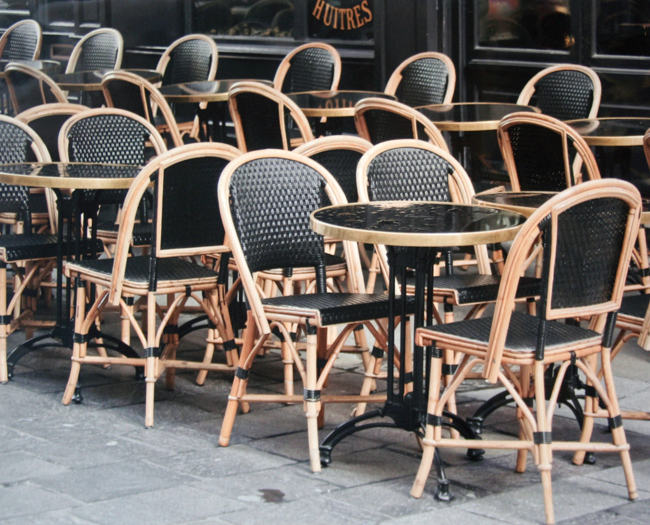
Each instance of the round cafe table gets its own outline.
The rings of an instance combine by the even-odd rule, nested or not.
[[[440,248],[502,242],[513,239],[525,221],[525,217],[517,213],[485,207],[433,202],[377,202],[331,206],[315,211],[311,217],[311,228],[322,235],[363,243],[382,244],[387,246],[390,271],[389,286],[389,317],[393,319],[406,309],[406,293],[400,298],[396,297],[395,275],[401,276],[404,283],[407,268],[415,268],[415,298],[416,304],[413,329],[432,323],[433,293],[433,270],[434,255]],[[427,399],[424,349],[414,345],[412,369],[412,392],[405,388],[411,363],[406,363],[406,323],[400,324],[402,346],[399,357],[401,372],[395,385],[394,360],[395,323],[388,320],[387,399],[383,408],[369,412],[340,425],[321,444],[321,463],[331,463],[331,452],[335,445],[345,437],[360,430],[376,427],[394,427],[421,434],[426,422]],[[444,413],[452,421],[451,425],[465,438],[475,439],[476,435],[466,422],[454,414]],[[366,420],[385,417],[392,419],[392,424],[383,421],[361,424]],[[439,483],[439,489],[445,498],[448,493],[448,483]],[[439,479],[444,481],[441,465],[437,463]],[[428,303],[425,316],[425,294]],[[425,286],[431,293],[425,293]]]
[[[416,109],[425,115],[442,131],[455,131],[459,132],[496,130],[501,119],[514,112],[541,112],[537,107],[507,103],[475,102],[473,103],[459,103],[432,105],[417,107]]]
[[[96,71],[81,71],[56,75],[51,77],[63,91],[101,91],[101,82],[104,75],[113,70],[98,70]],[[137,75],[152,83],[160,81],[163,77],[160,73],[154,70],[140,69],[123,69],[126,71]]]
[[[16,60],[2,59],[0,62],[0,79],[4,79],[5,76],[4,69],[9,63],[16,63],[25,65],[41,71],[50,76],[57,74],[60,70],[61,66],[60,62],[53,60]]]
[[[20,163],[0,165],[0,183],[53,189],[57,195],[58,221],[57,280],[57,310],[55,326],[50,333],[38,336],[24,342],[9,353],[7,359],[8,370],[11,377],[15,364],[26,354],[37,349],[56,346],[72,348],[73,340],[73,324],[69,318],[72,286],[68,281],[65,305],[63,298],[63,256],[69,260],[76,259],[94,251],[96,242],[94,236],[90,239],[85,238],[88,223],[96,224],[97,204],[81,190],[111,190],[128,189],[142,167],[129,165],[82,163]],[[134,351],[116,338],[97,332],[92,337],[104,337],[104,345],[125,355],[133,356]],[[48,339],[56,339],[56,343],[41,343]],[[69,240],[64,242],[65,233]],[[63,253],[66,244],[67,252]]]

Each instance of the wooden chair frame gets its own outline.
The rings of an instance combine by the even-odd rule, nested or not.
[[[586,182],[564,191],[539,208],[522,227],[507,258],[495,309],[489,341],[485,344],[426,329],[418,329],[415,344],[438,347],[437,351],[450,349],[465,354],[452,382],[441,396],[439,386],[442,359],[437,355],[432,359],[428,407],[429,422],[442,417],[442,410],[450,397],[476,365],[483,364],[482,377],[493,383],[500,381],[515,400],[520,427],[520,440],[464,440],[443,438],[440,425],[427,424],[423,444],[423,457],[411,494],[415,497],[421,497],[431,466],[435,447],[456,447],[508,449],[518,449],[517,472],[525,471],[527,451],[531,451],[541,473],[547,524],[554,524],[551,481],[552,452],[556,450],[614,452],[620,452],[627,483],[630,500],[638,497],[623,427],[616,423],[611,426],[614,444],[589,442],[589,435],[584,432],[579,442],[551,441],[550,437],[552,418],[564,377],[570,364],[574,363],[583,372],[606,406],[609,420],[618,421],[620,412],[614,386],[610,360],[611,340],[606,341],[597,334],[581,341],[545,349],[542,358],[536,358],[534,353],[505,350],[506,337],[515,302],[515,296],[522,268],[539,236],[541,220],[550,220],[552,232],[548,293],[544,318],[551,320],[578,317],[599,318],[594,326],[596,331],[605,329],[605,315],[609,318],[620,308],[627,270],[641,214],[641,200],[638,191],[629,183],[613,179]],[[556,254],[558,215],[575,205],[596,198],[619,198],[630,206],[624,238],[611,298],[601,303],[584,307],[552,308],[553,266]],[[547,405],[544,374],[547,366],[562,362]],[[603,388],[595,372],[594,359],[599,353],[601,357],[605,383]],[[526,403],[525,399],[535,396],[536,415]],[[520,366],[519,378],[511,366]],[[592,416],[585,412],[586,420]]]
[[[370,395],[370,389],[374,378],[379,373],[380,359],[371,356],[363,387],[360,395],[324,395],[317,399],[303,400],[303,396],[275,394],[247,394],[245,377],[255,357],[275,328],[279,329],[287,342],[301,377],[305,391],[318,391],[322,389],[332,367],[346,340],[356,326],[365,325],[375,337],[377,345],[385,348],[387,340],[386,331],[378,322],[376,326],[369,322],[348,324],[326,350],[327,328],[321,324],[318,310],[282,307],[264,306],[254,277],[247,266],[245,257],[237,235],[230,209],[230,181],[235,171],[245,163],[264,158],[281,158],[295,161],[305,164],[320,174],[326,182],[325,191],[333,204],[346,203],[345,196],[333,177],[319,164],[303,156],[279,150],[264,150],[244,155],[226,167],[219,182],[219,197],[222,219],[250,306],[248,317],[246,335],[239,362],[242,372],[235,375],[219,441],[220,445],[227,447],[239,404],[247,411],[249,402],[304,402],[308,426],[309,455],[312,472],[321,471],[318,435],[318,419],[322,403],[335,402],[354,403],[380,402],[386,400],[384,395]],[[348,291],[358,293],[365,293],[358,252],[354,243],[343,241],[343,246],[348,266]],[[285,323],[295,323],[305,328],[308,324],[312,329],[307,330],[306,365],[303,365],[297,349],[285,327]],[[325,358],[326,362],[318,372],[317,357]]]
[[[291,60],[295,55],[308,48],[318,48],[327,50],[332,56],[334,60],[334,69],[332,83],[329,89],[331,91],[337,90],[340,79],[342,67],[341,59],[337,50],[331,45],[320,42],[309,42],[298,47],[293,50],[283,58],[277,69],[273,82],[273,86],[277,91],[282,91],[282,87],[287,74],[291,67]]]
[[[290,99],[279,91],[263,84],[255,82],[241,82],[234,85],[231,89],[228,95],[228,101],[230,113],[235,127],[238,149],[244,153],[248,152],[246,144],[240,116],[237,107],[237,96],[242,93],[253,93],[267,98],[278,104],[278,116],[280,123],[284,122],[285,116],[284,111],[285,107],[289,110],[291,117],[296,125],[305,143],[312,141],[314,138],[309,122],[300,108]],[[290,139],[287,135],[285,125],[280,125],[281,130],[283,149],[287,151],[291,149],[291,143]]]
[[[422,59],[431,58],[439,60],[444,63],[447,68],[448,77],[446,90],[442,104],[448,104],[452,102],[456,81],[456,70],[453,62],[446,54],[435,52],[423,52],[410,57],[402,62],[394,71],[389,78],[385,88],[384,93],[391,95],[395,95],[398,87],[403,78],[402,70],[412,63]]]
[[[378,98],[367,98],[357,103],[355,107],[354,121],[359,136],[366,140],[370,141],[370,135],[364,115],[367,110],[376,110],[385,111],[397,114],[411,121],[412,122],[413,138],[420,139],[417,126],[419,124],[424,127],[425,134],[432,144],[439,147],[448,153],[449,151],[447,144],[439,129],[425,116],[416,110],[406,105],[396,101]]]
[[[130,188],[125,200],[123,218],[119,231],[112,273],[110,277],[81,268],[69,263],[66,268],[66,274],[70,277],[78,277],[88,282],[100,285],[103,289],[86,315],[85,287],[83,283],[77,286],[75,333],[86,334],[105,307],[109,304],[119,306],[130,322],[144,348],[159,348],[163,339],[165,326],[177,323],[180,312],[191,296],[199,304],[215,325],[222,341],[230,341],[234,339],[225,302],[225,287],[218,284],[217,278],[197,278],[193,280],[158,282],[155,290],[150,289],[149,283],[141,284],[124,280],[130,249],[133,229],[141,198],[151,183],[151,177],[155,175],[162,181],[165,169],[185,160],[210,156],[234,160],[241,154],[237,149],[224,144],[210,143],[199,143],[172,150],[157,157],[142,170]],[[168,338],[160,358],[147,352],[144,358],[86,356],[87,343],[74,343],[70,378],[63,399],[63,404],[69,404],[76,388],[81,364],[119,364],[145,367],[146,385],[146,404],[145,427],[153,426],[154,390],[156,381],[165,369],[220,370],[234,371],[233,366],[204,362],[189,362],[175,357],[178,340],[176,336]],[[223,245],[176,249],[162,249],[160,234],[161,227],[159,222],[156,249],[156,258],[185,257],[227,253],[229,248]],[[144,295],[147,300],[146,334],[134,317],[132,309],[124,298]],[[174,296],[163,313],[157,306],[156,300],[158,295]],[[238,359],[236,348],[229,349],[229,359],[236,367]],[[154,205],[160,211],[163,201],[162,189]],[[212,328],[208,340],[217,341]],[[173,373],[168,378],[168,386],[173,386]],[[157,327],[156,317],[159,313],[162,319]]]
[[[13,31],[20,26],[27,25],[32,26],[37,33],[37,43],[31,60],[35,60],[39,58],[42,45],[42,29],[39,23],[34,20],[28,19],[26,20],[22,20],[14,24],[7,29],[0,38],[0,58],[1,58],[10,36]]]
[[[76,66],[80,56],[83,52],[83,47],[86,42],[96,36],[102,34],[110,34],[114,36],[118,42],[118,50],[115,63],[112,69],[118,70],[121,66],[123,57],[124,43],[121,33],[115,29],[109,28],[99,28],[88,33],[80,40],[76,44],[73,49],[66,67],[65,73],[71,73],[76,71]]]
[[[183,141],[174,116],[166,100],[153,85],[142,77],[126,71],[113,71],[104,75],[102,79],[102,88],[106,101],[108,107],[114,107],[114,103],[108,85],[112,80],[128,82],[139,87],[141,95],[142,104],[146,117],[149,122],[153,122],[153,106],[155,105],[162,114],[166,124],[166,131],[170,133],[174,147],[183,146]],[[149,93],[150,101],[150,105],[147,101],[146,93]]]
[[[10,63],[5,68],[5,73],[13,71],[19,72],[33,77],[40,82],[42,99],[42,105],[47,103],[45,96],[44,85],[46,85],[59,103],[69,103],[64,93],[54,81],[47,75],[41,71],[21,63]],[[27,108],[23,110],[19,107],[14,84],[11,80],[10,75],[5,77],[13,107],[16,114],[26,111]]]
[[[532,77],[526,84],[522,90],[517,100],[516,104],[521,105],[528,105],[535,92],[535,87],[538,81],[543,77],[558,71],[578,71],[583,73],[589,77],[593,84],[593,97],[592,106],[586,118],[591,119],[596,118],[600,104],[602,89],[600,80],[596,72],[589,67],[572,64],[560,64],[543,69]]]

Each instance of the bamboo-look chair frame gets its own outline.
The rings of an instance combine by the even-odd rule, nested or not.
[[[623,427],[618,424],[620,412],[614,386],[610,360],[611,340],[615,312],[620,308],[625,280],[635,238],[640,223],[641,201],[638,191],[628,182],[612,179],[585,182],[566,190],[543,205],[525,223],[514,242],[506,262],[487,344],[425,328],[416,330],[416,344],[434,347],[428,405],[428,421],[423,442],[424,451],[421,464],[411,492],[414,497],[421,497],[430,470],[435,447],[458,447],[508,449],[518,449],[517,472],[525,471],[527,451],[531,451],[542,477],[547,524],[554,524],[551,481],[552,452],[556,450],[577,451],[620,452],[630,499],[638,497]],[[578,204],[598,198],[618,198],[630,207],[610,300],[583,307],[552,307],[553,272],[556,253],[559,215]],[[537,352],[511,351],[505,349],[506,337],[515,304],[515,295],[521,273],[531,249],[538,240],[542,221],[550,221],[551,232],[548,285],[543,318],[549,321],[577,317],[590,317],[600,319],[593,326],[597,331],[605,329],[605,335],[586,336],[579,341],[544,349],[536,357]],[[439,423],[444,405],[474,367],[483,363],[482,377],[493,383],[500,381],[507,389],[516,403],[520,429],[520,440],[477,440],[443,439]],[[550,436],[553,413],[566,371],[572,362],[582,371],[606,405],[612,428],[614,444],[589,442],[589,436],[584,433],[579,442],[551,441]],[[439,381],[441,362],[439,351],[449,349],[465,354],[450,386],[440,396]],[[545,367],[562,361],[547,407],[544,375]],[[605,386],[601,385],[592,362],[600,353]],[[536,417],[524,400],[535,397]],[[520,366],[520,377],[512,370],[512,366]],[[587,412],[586,419],[592,418]]]
[[[593,86],[593,96],[592,105],[588,115],[584,118],[592,119],[597,117],[602,93],[602,88],[600,80],[596,72],[589,67],[572,64],[560,64],[543,69],[532,77],[526,84],[522,90],[517,100],[516,104],[521,105],[528,105],[535,92],[535,86],[540,79],[550,74],[560,71],[576,71],[581,72],[588,76],[592,82]]]
[[[348,324],[327,349],[323,352],[327,339],[327,326],[323,326],[317,309],[264,306],[254,276],[249,270],[236,230],[230,208],[230,182],[233,175],[240,166],[257,159],[280,158],[299,162],[315,170],[326,181],[325,192],[333,204],[346,204],[345,196],[333,177],[319,164],[303,156],[279,150],[264,150],[244,155],[226,167],[219,182],[219,197],[222,219],[232,252],[240,272],[240,279],[245,290],[250,308],[248,314],[246,336],[242,349],[239,362],[240,371],[235,376],[219,440],[221,446],[228,446],[239,403],[248,412],[248,402],[304,402],[307,420],[310,464],[313,472],[319,472],[321,468],[318,435],[318,419],[322,403],[336,402],[345,403],[385,402],[385,395],[370,395],[374,378],[378,376],[381,359],[371,356],[360,395],[323,395],[318,399],[304,400],[303,396],[275,394],[250,395],[246,393],[246,378],[254,359],[272,333],[272,328],[280,330],[288,344],[302,379],[305,392],[320,391],[324,386],[330,371],[345,341],[356,326],[362,325],[368,327],[375,338],[377,346],[385,348],[387,343],[387,332],[380,323],[360,322]],[[348,266],[348,292],[364,294],[365,290],[358,252],[354,242],[342,241],[345,256]],[[307,330],[306,365],[303,365],[297,349],[285,327],[285,323],[297,324],[304,328],[308,326],[317,330]],[[326,358],[326,365],[318,366],[318,358]]]
[[[17,329],[26,326],[45,326],[42,322],[30,321],[35,305],[36,298],[28,302],[29,309],[21,310],[21,299],[23,291],[30,285],[35,289],[51,272],[55,263],[55,259],[30,259],[27,266],[18,271],[18,263],[10,263],[15,270],[14,289],[14,296],[7,305],[7,264],[4,258],[4,247],[0,252],[2,256],[0,267],[0,317],[4,318],[11,317],[11,321],[7,323],[0,322],[0,383],[8,382],[7,357],[7,337]],[[47,148],[38,135],[26,124],[14,118],[0,115],[0,122],[10,123],[18,128],[28,135],[32,141],[31,149],[35,156],[37,162],[50,162],[50,156]],[[0,223],[7,224],[15,224],[17,235],[23,234],[23,222],[14,214],[0,214]],[[52,203],[48,202],[48,207]]]
[[[155,158],[140,173],[130,188],[124,203],[124,211],[118,237],[112,272],[110,276],[69,263],[66,267],[66,276],[77,279],[76,298],[75,333],[86,334],[107,305],[119,306],[128,318],[145,351],[145,358],[86,356],[87,343],[74,343],[71,372],[63,399],[64,404],[69,404],[76,388],[81,364],[97,364],[145,366],[146,394],[145,426],[152,427],[154,422],[154,395],[155,383],[166,369],[219,370],[234,371],[238,361],[236,346],[228,347],[229,360],[234,366],[205,362],[191,362],[176,359],[177,336],[168,338],[164,350],[159,357],[145,350],[159,347],[163,339],[165,326],[178,323],[178,316],[190,297],[197,301],[216,328],[222,341],[234,342],[234,337],[225,300],[225,283],[220,284],[216,277],[199,277],[174,281],[157,282],[155,289],[151,289],[151,284],[125,280],[125,275],[129,258],[133,229],[141,199],[154,177],[162,185],[166,168],[186,160],[216,157],[231,161],[241,155],[237,149],[224,144],[212,143],[199,143],[176,148]],[[161,224],[159,220],[156,226],[156,243],[152,246],[157,258],[178,258],[227,253],[230,249],[226,245],[205,246],[190,248],[162,249]],[[146,333],[139,325],[129,308],[126,298],[145,295],[147,302]],[[85,285],[82,280],[99,285],[103,289],[86,315]],[[155,304],[158,295],[174,296],[164,312]],[[158,218],[163,205],[163,192],[160,186],[154,205]],[[168,376],[168,386],[173,386],[173,374]],[[211,332],[209,341],[216,342],[216,336]],[[156,327],[156,317],[159,313],[162,319]]]
[[[34,20],[26,19],[15,23],[6,30],[0,38],[0,57],[1,59],[6,46],[9,41],[10,36],[13,31],[22,26],[31,26],[35,31],[37,35],[37,42],[31,59],[35,60],[39,58],[42,45],[42,29],[39,23]]]
[[[284,110],[287,108],[294,123],[297,127],[302,137],[304,143],[311,142],[314,138],[309,122],[299,107],[290,99],[278,90],[257,82],[241,82],[234,85],[231,89],[228,95],[229,110],[234,124],[236,134],[238,149],[244,153],[248,152],[240,114],[237,108],[237,96],[242,93],[251,93],[266,97],[278,104],[278,115],[281,130],[283,149],[289,151],[292,147],[290,138],[287,134],[286,126],[283,125],[285,118]]]
[[[454,92],[456,83],[456,71],[453,61],[445,54],[437,52],[423,52],[410,57],[397,66],[388,80],[385,88],[384,93],[391,95],[395,95],[399,85],[403,79],[403,70],[412,63],[422,59],[437,59],[444,63],[447,69],[447,85],[444,97],[440,104],[448,104],[452,102]]]
[[[287,74],[292,66],[291,61],[293,57],[302,51],[309,48],[319,48],[328,51],[334,60],[334,66],[332,82],[328,90],[333,91],[337,90],[341,75],[342,68],[342,64],[340,56],[337,50],[331,45],[320,42],[311,42],[302,45],[294,49],[283,58],[276,71],[273,82],[273,86],[276,90],[281,91]]]
[[[102,79],[102,88],[106,101],[108,107],[116,107],[113,100],[108,84],[112,81],[121,81],[130,83],[139,87],[140,91],[143,110],[147,120],[153,124],[154,118],[153,106],[157,107],[161,113],[166,123],[162,128],[170,133],[174,147],[183,146],[183,140],[172,111],[164,97],[162,96],[156,87],[145,79],[135,74],[125,71],[113,71],[104,75]],[[147,100],[147,92],[149,95],[149,103]]]
[[[370,134],[364,114],[367,110],[376,110],[394,113],[402,117],[411,121],[414,139],[425,140],[425,138],[420,136],[417,128],[418,124],[423,126],[426,137],[432,144],[439,147],[448,153],[449,151],[447,144],[439,129],[424,115],[418,111],[406,105],[396,101],[378,98],[368,98],[362,100],[355,105],[355,111],[354,120],[357,131],[360,137],[372,143]]]
[[[20,108],[16,94],[16,89],[11,78],[11,72],[13,71],[34,77],[40,84],[40,88],[42,99],[41,105],[47,104],[45,92],[46,86],[59,103],[69,103],[64,93],[54,81],[47,75],[41,71],[21,63],[10,63],[5,68],[5,77],[13,107],[16,114],[23,112],[31,108]]]
[[[121,66],[123,58],[124,42],[121,33],[115,29],[109,28],[99,28],[88,33],[76,43],[73,49],[66,67],[65,73],[71,73],[75,72],[78,61],[83,52],[83,47],[86,42],[94,37],[103,34],[111,34],[116,39],[118,44],[117,49],[117,53],[114,65],[111,69],[119,70]]]

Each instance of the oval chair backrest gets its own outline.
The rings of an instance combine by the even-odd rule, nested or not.
[[[163,74],[162,86],[199,81],[215,80],[218,60],[218,51],[217,46],[213,39],[206,35],[195,34],[184,36],[171,44],[167,49],[159,61],[156,70]]]
[[[320,43],[309,43],[298,47],[288,54],[282,61],[279,66],[274,79],[274,88],[284,93],[293,93],[309,91],[328,91],[337,90],[341,72],[341,59],[336,49],[328,44]]]
[[[39,58],[42,42],[42,30],[38,22],[31,20],[24,20],[18,22],[7,29],[0,39],[0,59],[13,60],[35,60]]]
[[[9,63],[5,69],[5,76],[15,113],[18,114],[33,107],[49,103],[67,103],[67,99],[63,92],[53,80],[43,72],[29,66],[17,63]]]
[[[66,69],[66,73],[78,71],[87,71],[110,70],[119,69],[121,66],[124,45],[122,36],[119,31],[109,28],[100,28],[89,33],[82,38],[76,45],[72,52]]]
[[[395,95],[400,102],[412,107],[416,107],[434,104],[446,104],[452,102],[456,79],[455,67],[451,59],[442,53],[432,52],[424,52],[411,57],[400,64],[393,73],[387,82],[385,93]]]

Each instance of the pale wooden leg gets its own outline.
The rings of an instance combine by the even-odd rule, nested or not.
[[[597,412],[599,408],[598,398],[587,395],[585,395],[585,399],[583,425],[580,441],[582,443],[589,443],[593,434],[594,422],[594,417],[587,415]],[[582,465],[584,462],[586,452],[583,450],[575,452],[572,462],[577,465]],[[597,370],[597,357],[594,355],[586,358],[589,367],[593,370]],[[587,380],[588,387],[594,386]]]
[[[73,342],[73,351],[70,374],[62,402],[65,405],[69,405],[75,392],[78,382],[81,365],[80,359],[85,355],[85,350],[87,343]],[[86,299],[86,290],[83,284],[77,286],[76,293],[75,328],[75,333],[81,333],[85,315]]]
[[[310,463],[312,472],[321,472],[318,429],[318,416],[320,409],[320,398],[316,399],[317,375],[317,341],[318,337],[316,331],[309,327],[307,337],[306,367],[305,404],[305,409],[307,418],[309,451]]]
[[[158,360],[159,359],[150,354],[146,354],[145,373],[146,390],[145,409],[145,427],[152,427],[154,423],[154,408],[155,388]],[[154,293],[149,292],[147,296],[147,335],[148,349],[144,352],[152,352],[155,346],[156,330],[156,298]]]
[[[543,441],[537,446],[538,450],[539,461],[538,468],[541,474],[546,521],[547,525],[552,525],[555,523],[553,506],[551,476],[552,460],[552,452],[550,444]],[[535,361],[534,366],[534,382],[537,423],[537,429],[541,436],[550,436],[551,430],[547,423],[546,412],[545,383],[544,385],[544,366],[543,361]]]
[[[531,398],[530,389],[530,377],[531,371],[529,365],[522,365],[520,369],[521,393],[522,399],[526,400]],[[515,471],[519,473],[524,473],[526,469],[528,451],[525,449],[518,449],[517,458]],[[524,440],[528,439],[528,434],[526,430],[526,420],[521,408],[517,407],[517,413],[520,429],[520,439]]]
[[[7,339],[8,331],[7,329],[8,325],[4,324],[0,326],[0,382],[4,383],[8,381],[7,358]],[[6,268],[5,263],[0,263],[0,315],[6,316],[7,296],[7,289]]]

